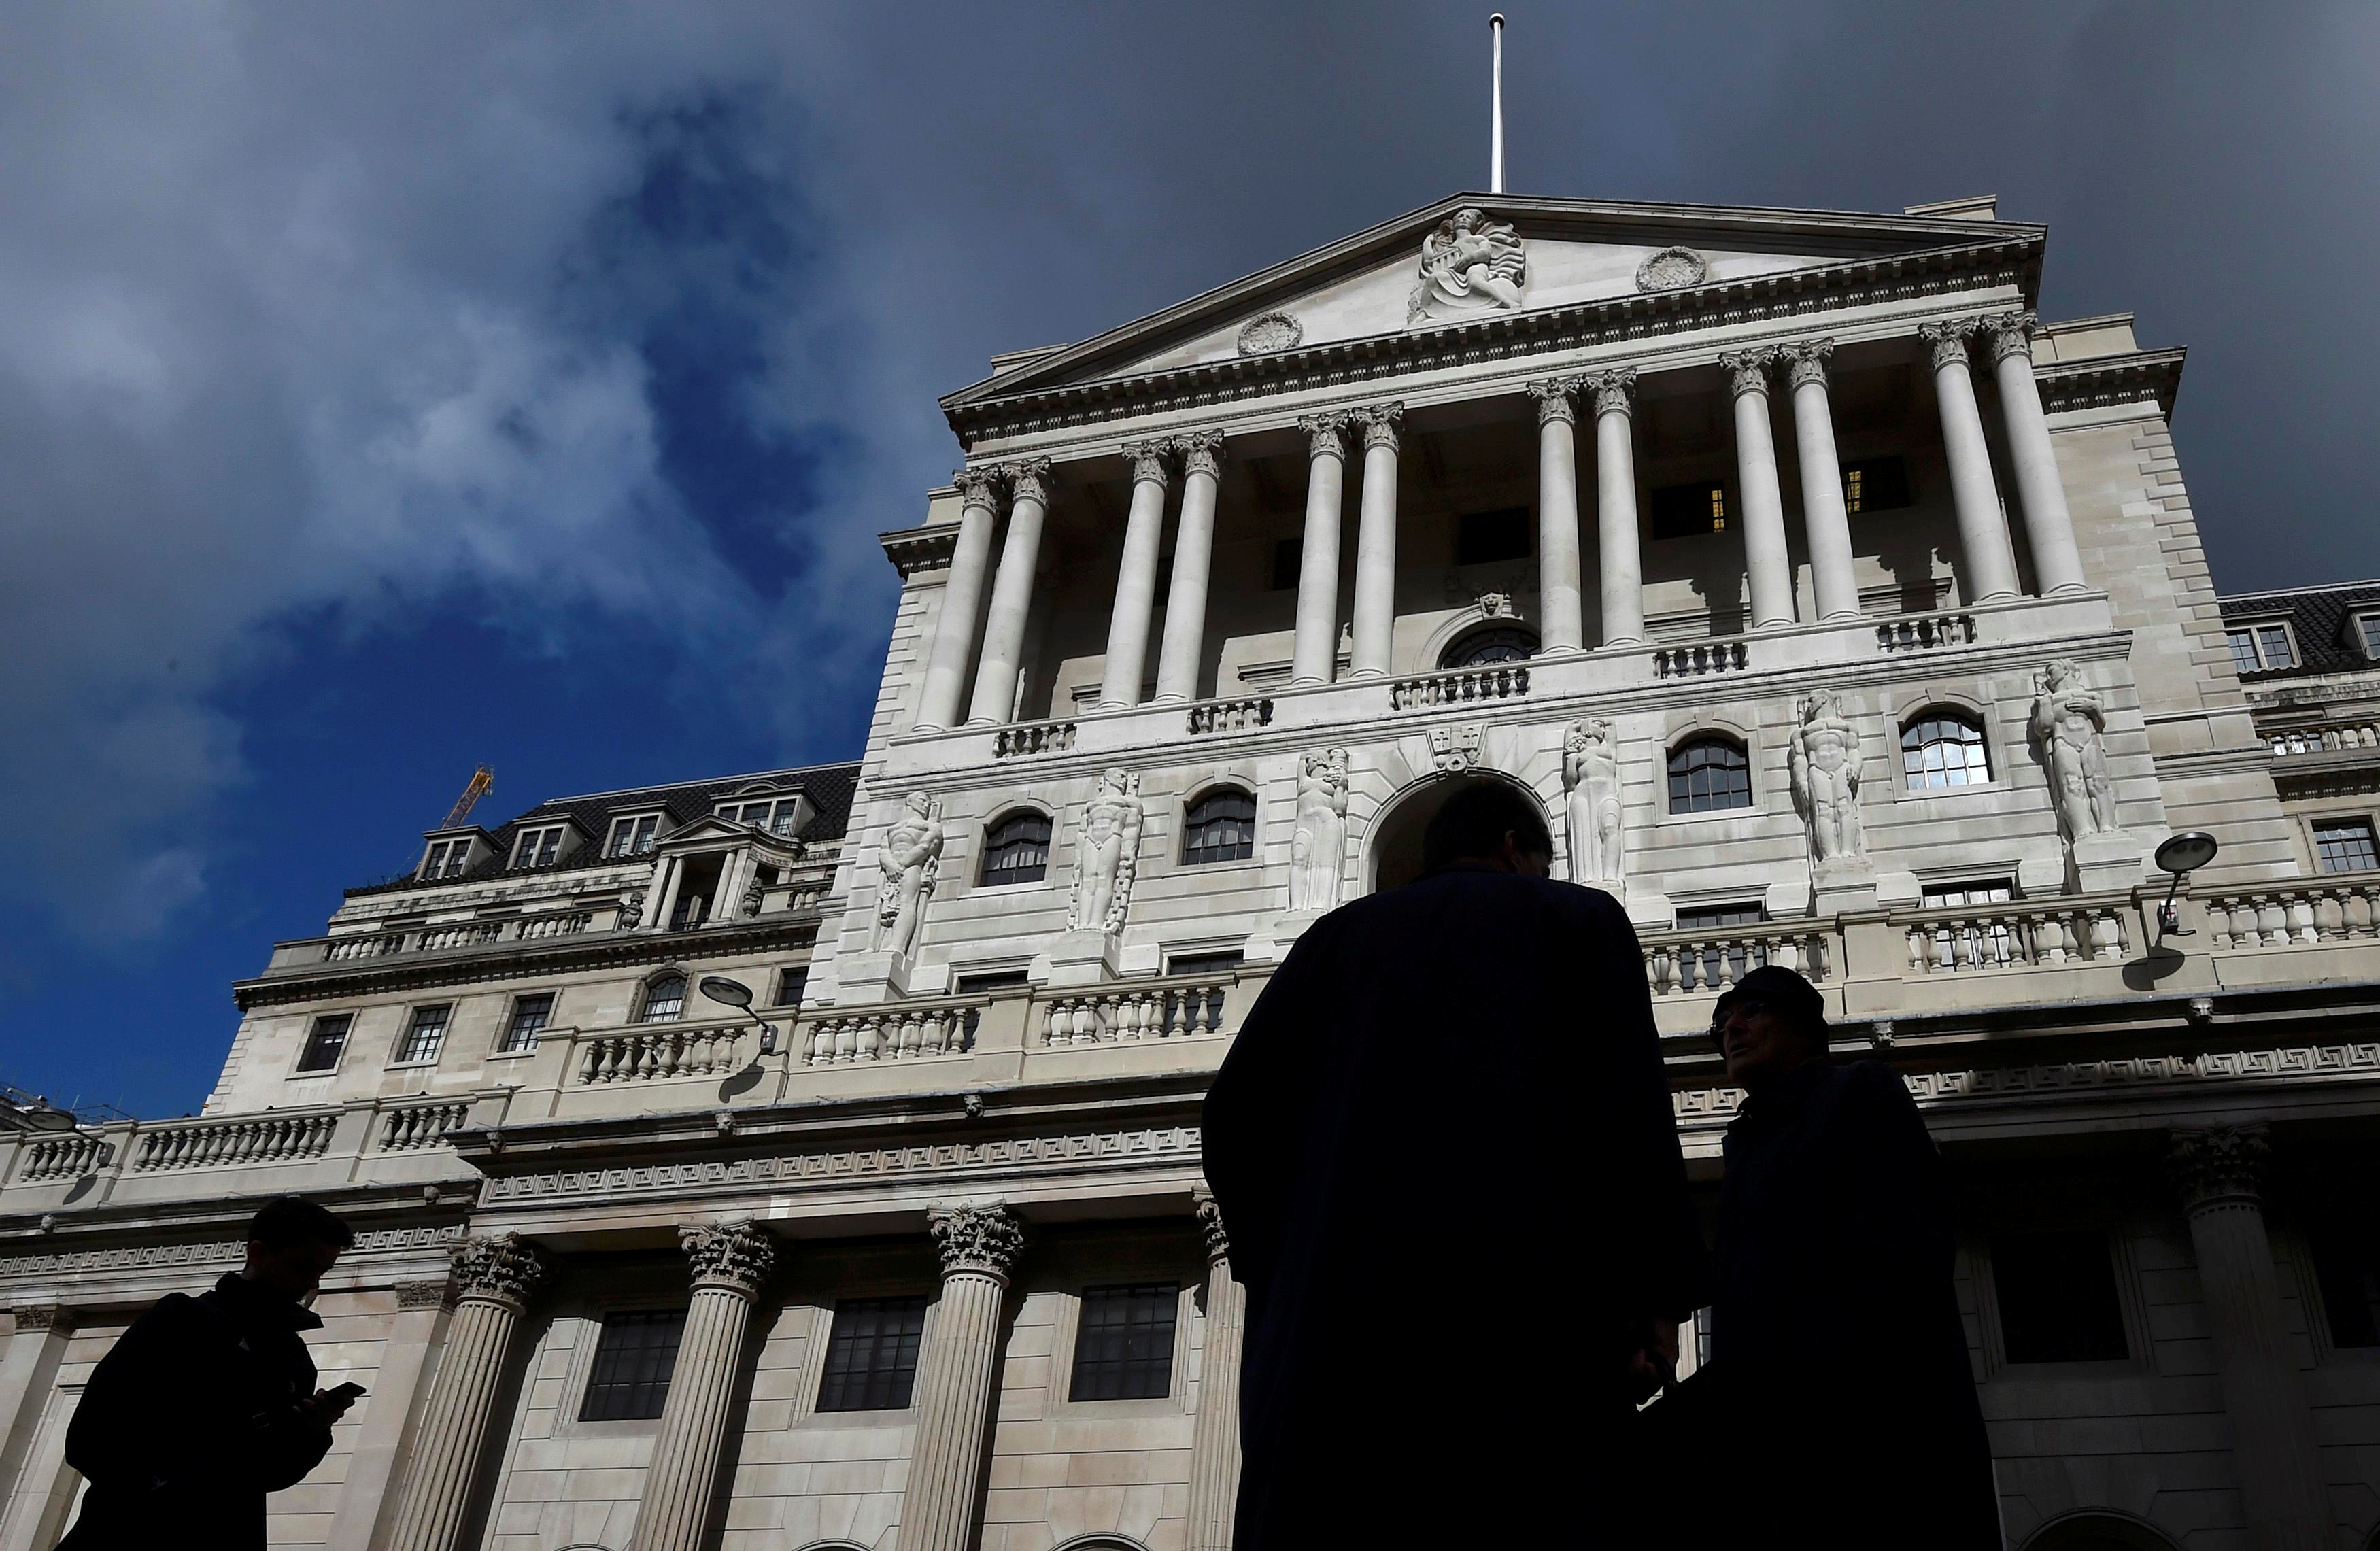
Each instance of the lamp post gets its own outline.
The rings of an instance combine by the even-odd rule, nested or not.
[[[2217,840],[2204,831],[2186,831],[2170,836],[2157,846],[2154,854],[2155,864],[2171,877],[2167,896],[2157,908],[2155,916],[2160,943],[2166,937],[2195,934],[2180,926],[2176,897],[2180,887],[2189,875],[2212,861],[2219,850]]]
[[[766,1056],[775,1054],[777,1029],[752,1011],[753,991],[741,982],[725,976],[711,975],[702,977],[698,984],[703,994],[714,1001],[739,1009],[756,1023],[760,1030],[759,1055]]]

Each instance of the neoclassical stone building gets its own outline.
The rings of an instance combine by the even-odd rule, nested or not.
[[[2011,1546],[2354,1547],[2380,1526],[2379,931],[2380,586],[2218,600],[2168,427],[2183,352],[2140,347],[2128,315],[2044,324],[2033,312],[2046,235],[1976,200],[1872,215],[1493,196],[1455,197],[1079,344],[1014,353],[943,404],[965,463],[883,547],[904,580],[870,733],[858,762],[553,800],[498,826],[432,832],[413,877],[361,890],[236,989],[243,1018],[202,1116],[0,1140],[1,1551],[48,1547],[73,1503],[62,1431],[91,1364],[149,1300],[219,1275],[258,1196],[302,1190],[348,1215],[363,1236],[321,1297],[322,1371],[370,1388],[315,1477],[274,1500],[277,1543],[363,1551],[1215,1548],[1228,1544],[1241,1293],[1198,1175],[1198,1097],[1269,970],[1320,912],[1415,873],[1421,825],[1460,782],[1511,782],[1544,802],[1568,876],[1614,891],[1637,925],[1695,1176],[1713,1193],[1733,1102],[1701,1036],[1714,996],[1751,963],[1791,963],[1826,991],[1843,1055],[1880,1055],[1905,1072],[1964,1192],[1961,1286]],[[1446,1329],[1422,1306],[1389,1364],[1510,1361],[1526,1332]],[[2171,892],[2152,854],[2188,830],[2221,847]],[[1405,1159],[1381,1159],[1380,1189],[1433,1162],[1427,1115]],[[1430,1235],[1382,1246],[1382,1297]],[[1448,1028],[1447,1062],[1514,1030]],[[1483,1539],[1505,1483],[1479,1484]]]

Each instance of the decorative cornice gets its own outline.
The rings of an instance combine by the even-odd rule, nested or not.
[[[399,1311],[434,1309],[449,1306],[455,1299],[455,1288],[451,1277],[432,1279],[404,1280],[395,1283],[394,1288]]]
[[[1308,436],[1310,460],[1330,456],[1344,459],[1346,452],[1346,435],[1350,418],[1343,414],[1326,414],[1301,417],[1297,422],[1300,430]]]
[[[952,481],[961,494],[964,505],[981,508],[995,513],[999,510],[1001,481],[997,470],[992,467],[962,467],[953,473]]]
[[[756,1222],[747,1220],[713,1225],[680,1227],[680,1246],[689,1260],[695,1288],[721,1287],[749,1296],[755,1295],[775,1265],[778,1250],[774,1237]]]
[[[1163,441],[1149,441],[1128,444],[1122,450],[1131,468],[1134,483],[1153,482],[1162,487],[1170,481],[1168,463],[1172,451],[1171,443]]]
[[[71,1333],[76,1326],[72,1311],[55,1303],[16,1306],[12,1311],[17,1333],[39,1331],[64,1335]]]
[[[1988,336],[1988,347],[1991,363],[1996,367],[2003,359],[2010,356],[2022,356],[2030,362],[2032,337],[2038,325],[2038,316],[2032,310],[2016,310],[1986,319],[1981,324],[1981,332]]]
[[[1929,347],[1932,368],[1937,371],[1954,364],[1963,366],[1968,364],[1968,339],[1977,329],[1977,321],[1973,319],[1960,319],[1922,323],[1917,331],[1919,336]]]
[[[1224,436],[1219,430],[1200,430],[1174,438],[1172,444],[1182,457],[1185,478],[1191,475],[1204,475],[1209,478],[1219,477],[1224,454]]]
[[[1204,1237],[1209,1265],[1229,1259],[1228,1236],[1218,1204],[1209,1189],[1202,1184],[1194,1191],[1194,1212]]]
[[[905,582],[918,572],[945,568],[951,563],[958,533],[957,525],[943,525],[880,533],[879,542]]]
[[[1821,387],[1827,386],[1828,363],[1836,343],[1830,336],[1793,342],[1784,346],[1781,353],[1790,362],[1790,383],[1794,390],[1814,383]]]
[[[2261,1201],[2260,1188],[2270,1153],[2267,1127],[2260,1123],[2174,1132],[2168,1159],[2169,1170],[2186,1210],[2192,1214],[2218,1206],[2256,1205]]]
[[[1755,393],[1767,395],[1770,368],[1779,356],[1773,348],[1757,348],[1744,351],[1723,353],[1719,358],[1720,365],[1730,373],[1731,392],[1737,397]]]
[[[1024,1244],[1024,1230],[1014,1215],[1002,1204],[932,1207],[929,1210],[929,1229],[940,1255],[944,1278],[963,1274],[979,1275],[1004,1283]]]
[[[1632,413],[1637,381],[1636,369],[1624,367],[1587,374],[1586,382],[1594,394],[1597,414],[1619,413],[1624,415]]]
[[[2167,416],[2172,413],[2187,353],[2179,348],[2035,366],[2035,377],[2046,413],[2109,407],[2149,401]]]
[[[1051,462],[1047,456],[1013,461],[1000,467],[1011,488],[1012,502],[1031,501],[1047,506]]]
[[[1538,425],[1542,426],[1555,420],[1574,424],[1577,417],[1577,394],[1585,380],[1583,374],[1573,374],[1526,383],[1525,392],[1536,401]]]
[[[529,1295],[544,1273],[544,1266],[533,1245],[514,1232],[469,1237],[455,1247],[451,1254],[460,1300],[495,1303],[518,1310],[526,1307]]]
[[[1354,413],[1362,429],[1366,450],[1382,446],[1395,452],[1400,444],[1403,406],[1402,402],[1390,402],[1362,407]]]

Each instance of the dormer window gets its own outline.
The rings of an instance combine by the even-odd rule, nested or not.
[[[801,819],[802,800],[796,796],[734,801],[722,804],[716,809],[717,816],[729,821],[747,825],[768,833],[788,837],[794,834]]]
[[[554,825],[522,831],[516,842],[511,866],[515,868],[540,867],[551,866],[557,860],[564,834],[564,826]]]
[[[424,880],[443,880],[461,877],[468,866],[473,842],[468,836],[431,842],[419,876]]]
[[[658,813],[615,818],[611,826],[604,851],[605,858],[617,858],[647,854],[653,850],[661,817]]]
[[[2380,612],[2368,612],[2355,616],[2352,625],[2354,642],[2367,660],[2380,661]]]
[[[2283,621],[2271,621],[2228,628],[2227,637],[2237,673],[2246,674],[2296,667],[2298,660],[2289,627]]]

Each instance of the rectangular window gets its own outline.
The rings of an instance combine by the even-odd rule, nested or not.
[[[1459,521],[1456,563],[1461,566],[1527,558],[1533,550],[1533,515],[1527,507],[1518,507],[1465,515]]]
[[[2313,1259],[2333,1347],[2340,1349],[2380,1348],[2380,1255],[2368,1237],[2335,1231],[2312,1234]]]
[[[2319,868],[2322,873],[2361,872],[2380,868],[2380,845],[2376,845],[2374,823],[2366,818],[2317,821],[2312,826]]]
[[[604,1315],[578,1419],[585,1422],[656,1419],[661,1416],[683,1333],[686,1310],[614,1311]]]
[[[716,808],[717,815],[733,822],[742,823],[772,834],[788,835],[792,833],[800,810],[800,798],[782,798],[722,804]]]
[[[928,1300],[922,1297],[839,1301],[834,1311],[816,1410],[821,1412],[904,1409],[910,1405]]]
[[[352,1015],[346,1014],[320,1016],[315,1020],[303,1047],[296,1070],[300,1072],[322,1072],[336,1069],[352,1024]]]
[[[550,866],[556,860],[564,832],[561,826],[522,831],[516,842],[511,866],[516,868],[534,867]]]
[[[2227,639],[2237,671],[2242,674],[2288,669],[2298,665],[2293,645],[2287,624],[2277,622],[2232,627],[2227,630]]]
[[[396,1053],[395,1065],[434,1062],[440,1054],[451,1012],[451,1004],[416,1009]]]
[[[1274,591],[1293,591],[1298,588],[1302,567],[1302,536],[1278,539],[1274,545],[1270,588]]]
[[[2365,657],[2370,660],[2380,660],[2380,613],[2358,615],[2356,622],[2357,639]]]
[[[1170,975],[1196,975],[1227,974],[1241,968],[1245,962],[1245,952],[1240,951],[1175,954],[1167,961],[1166,973]]]
[[[778,979],[776,995],[772,1005],[780,1007],[798,1007],[806,993],[807,975],[806,966],[781,970]]]
[[[604,853],[607,858],[644,854],[653,849],[660,816],[649,814],[617,818],[612,824]]]
[[[520,996],[516,1000],[498,1053],[512,1053],[536,1049],[540,1035],[551,1021],[555,1000],[553,992]]]
[[[1708,930],[1726,927],[1761,924],[1765,919],[1765,907],[1757,902],[1682,909],[1676,912],[1676,925],[1679,929]]]
[[[1179,1285],[1164,1283],[1087,1290],[1083,1295],[1069,1399],[1076,1401],[1161,1398],[1170,1393]]]
[[[1898,457],[1881,457],[1846,464],[1841,467],[1846,512],[1855,514],[1903,508],[1912,503],[1905,462]]]
[[[1678,539],[1725,532],[1729,526],[1729,505],[1724,482],[1705,481],[1664,487],[1649,492],[1651,536],[1657,539]]]
[[[973,995],[1024,987],[1029,983],[1028,972],[1021,969],[962,975],[956,978],[954,992],[959,995]]]
[[[468,867],[472,842],[468,836],[431,842],[421,874],[423,879],[437,880],[460,877]]]
[[[2253,673],[2260,670],[2261,665],[2257,658],[2252,632],[2245,629],[2227,631],[2227,640],[2233,658],[2235,672],[2243,674]]]
[[[2010,1363],[2120,1361],[2130,1357],[2108,1236],[2103,1231],[2061,1231],[1995,1235],[1989,1250],[2006,1357]]]

